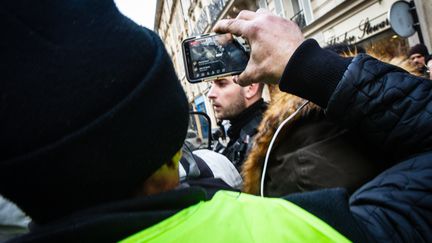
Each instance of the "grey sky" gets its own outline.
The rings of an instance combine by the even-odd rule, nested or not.
[[[153,30],[154,24],[154,19],[156,4],[156,0],[115,0],[115,2],[120,11],[131,19],[139,24]]]

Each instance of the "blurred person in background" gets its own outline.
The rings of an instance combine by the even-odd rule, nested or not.
[[[421,75],[422,77],[429,78],[429,76],[427,72],[428,69],[426,65],[426,59],[428,58],[429,54],[427,48],[424,44],[420,43],[419,43],[410,48],[407,54],[408,57],[411,62],[411,63],[417,70]]]
[[[428,67],[429,79],[432,80],[432,55],[429,55],[429,57],[426,63],[427,69]]]

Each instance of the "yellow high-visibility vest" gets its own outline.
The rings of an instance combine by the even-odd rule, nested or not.
[[[320,219],[294,204],[286,200],[275,198],[264,198],[242,193],[226,191],[218,191],[210,201],[202,202],[187,208],[157,224],[141,231],[121,241],[125,243],[136,242],[207,242],[223,243],[228,242],[267,242],[271,243],[278,242],[310,242],[314,243],[331,242],[350,242],[348,239]]]

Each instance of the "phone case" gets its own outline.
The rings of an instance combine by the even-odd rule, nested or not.
[[[191,83],[196,83],[204,81],[211,81],[216,79],[241,73],[244,69],[232,71],[225,71],[225,69],[216,70],[216,71],[212,70],[206,73],[208,74],[201,77],[192,77],[191,73],[194,73],[192,69],[201,67],[194,67],[192,63],[193,62],[191,56],[191,50],[186,50],[186,44],[194,40],[204,40],[205,38],[218,36],[220,34],[211,34],[207,34],[191,37],[188,38],[182,41],[182,51],[185,70],[187,80]],[[238,48],[233,50],[235,51],[240,50],[238,51],[244,52],[240,55],[247,56],[247,60],[243,58],[243,66],[245,66],[248,60],[250,51],[250,47],[246,41],[243,38],[232,35],[233,40],[236,42],[229,46],[237,46]],[[221,53],[217,53],[216,56],[221,55]],[[206,48],[212,46],[209,44]],[[222,61],[218,60],[219,62],[223,63]]]

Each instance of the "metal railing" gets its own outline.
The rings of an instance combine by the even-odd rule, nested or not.
[[[305,17],[303,11],[304,10],[300,10],[300,11],[296,13],[293,17],[290,18],[290,20],[296,23],[301,29],[305,27],[307,25],[306,22]]]

